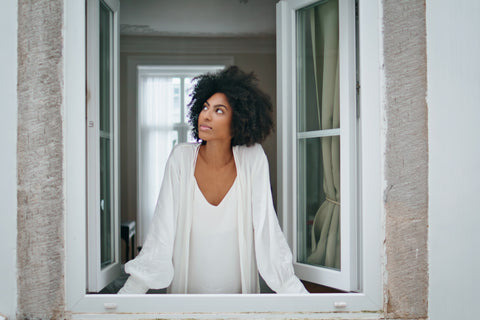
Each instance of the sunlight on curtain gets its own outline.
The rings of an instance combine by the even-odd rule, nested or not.
[[[298,69],[298,90],[297,133],[298,137],[297,150],[298,172],[298,228],[297,255],[299,262],[322,266],[336,269],[340,269],[340,130],[338,60],[338,0],[328,0],[298,11],[297,21],[298,27],[297,41]]]
[[[173,147],[178,142],[178,133],[174,128],[174,124],[180,122],[180,110],[182,106],[180,102],[180,78],[162,77],[151,75],[139,76],[138,97],[138,121],[139,131],[138,144],[139,162],[138,193],[140,226],[139,243],[143,244],[148,228],[149,222],[152,218],[157,198],[163,178],[164,168],[168,157]]]

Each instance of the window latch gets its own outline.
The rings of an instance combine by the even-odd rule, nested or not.
[[[104,308],[107,310],[113,310],[117,309],[117,304],[115,303],[104,303]]]

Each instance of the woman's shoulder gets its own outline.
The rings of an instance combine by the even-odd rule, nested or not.
[[[171,152],[171,156],[178,156],[182,157],[186,155],[191,153],[195,153],[195,152],[199,145],[199,143],[180,143],[176,145],[173,148]]]
[[[236,146],[235,148],[237,148],[237,153],[239,160],[246,164],[254,164],[268,160],[267,159],[267,158],[263,148],[261,144],[257,143],[256,144],[249,146],[244,145],[240,146]]]
[[[192,160],[199,145],[198,143],[180,143],[176,145],[175,145],[172,150],[169,157],[169,162],[172,164],[179,164],[185,161],[189,162]]]

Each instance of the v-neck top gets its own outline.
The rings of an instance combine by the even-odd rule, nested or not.
[[[193,200],[193,212],[190,239],[188,278],[188,293],[242,293],[241,281],[240,258],[238,243],[237,201],[238,202],[237,178],[227,193],[217,206],[210,204],[206,199],[195,181]]]

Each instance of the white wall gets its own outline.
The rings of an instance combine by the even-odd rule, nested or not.
[[[478,302],[480,279],[480,172],[480,38],[478,32],[480,28],[480,2],[474,1],[427,0],[428,101],[429,117],[429,259],[430,266],[429,301],[429,318],[433,320],[446,319],[478,319],[479,309]]]
[[[16,182],[16,161],[17,105],[16,84],[17,80],[17,0],[2,0],[0,4],[0,37],[2,41],[0,48],[0,95],[1,99],[0,116],[0,149],[2,153],[0,160],[0,228],[1,241],[0,250],[0,314],[12,319],[15,319],[16,301],[16,217],[17,211]]]

